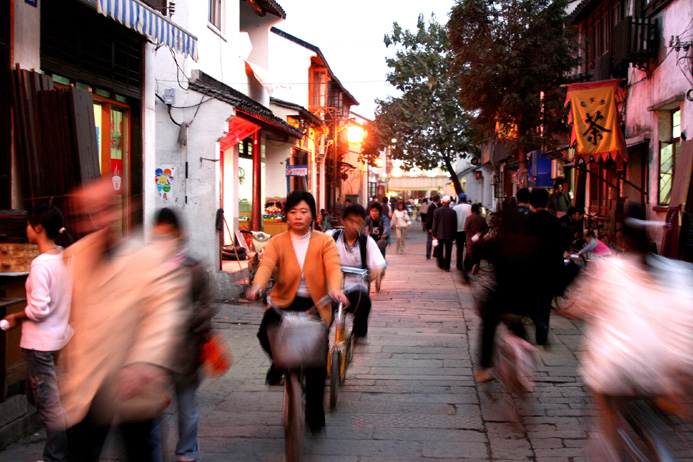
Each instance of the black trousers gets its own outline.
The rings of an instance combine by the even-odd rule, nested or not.
[[[456,234],[456,243],[455,241],[456,249],[456,269],[463,271],[464,269],[464,250],[466,239],[466,233],[463,231],[458,231]]]
[[[440,268],[445,270],[449,270],[451,265],[451,256],[452,252],[453,240],[451,239],[438,239],[438,247],[436,250],[437,261]]]
[[[118,428],[126,453],[128,462],[161,462],[162,456],[160,430],[158,419],[125,424],[121,424]],[[88,416],[84,420],[67,430],[68,453],[67,462],[98,462],[107,436],[111,428],[109,425],[98,424]]]
[[[480,312],[482,324],[479,349],[480,353],[480,368],[487,368],[492,366],[495,343],[495,333],[503,315],[507,313],[524,316],[530,316],[536,324],[536,298],[530,295],[514,291],[508,293],[493,291],[489,291],[480,307]],[[526,340],[527,338],[525,327],[521,321],[508,323],[508,328],[516,335]]]
[[[349,302],[349,306],[346,310],[347,313],[351,313],[354,315],[353,328],[353,334],[357,337],[366,337],[368,332],[368,320],[372,305],[368,290],[364,289],[353,289],[346,294]],[[338,304],[333,302],[333,311],[335,315],[338,308]]]
[[[311,425],[324,425],[325,420],[323,403],[324,397],[325,382],[327,375],[327,367],[320,368],[311,368],[305,369],[306,389],[305,388],[306,400],[306,421]],[[268,327],[281,323],[281,316],[273,309],[268,309],[265,312],[257,335],[261,345],[265,352],[272,358],[271,348],[267,333]],[[309,298],[296,297],[290,306],[284,310],[303,312],[307,311],[314,306],[313,301]],[[328,353],[327,348],[324,353],[326,357]]]

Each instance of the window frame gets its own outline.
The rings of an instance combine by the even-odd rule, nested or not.
[[[681,125],[681,107],[662,111],[668,113],[667,118],[669,133],[668,139],[660,139],[658,149],[657,178],[657,204],[660,206],[669,206],[671,190],[676,169],[676,165],[681,143],[680,127]],[[662,180],[663,176],[662,169],[662,157],[663,149],[671,145],[671,167],[670,172],[663,173],[670,176],[669,197],[667,201],[662,200]],[[679,137],[673,137],[674,123],[674,114],[679,113]]]
[[[219,32],[223,33],[223,17],[224,5],[223,0],[208,0],[208,22],[212,27],[216,28]]]

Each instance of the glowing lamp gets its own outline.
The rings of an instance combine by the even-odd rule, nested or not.
[[[373,158],[371,162],[374,167],[379,168],[383,168],[385,164],[385,162],[382,158],[376,157],[378,158]]]
[[[350,143],[362,143],[364,136],[364,131],[362,127],[358,125],[348,126],[347,133],[347,138]]]
[[[400,167],[396,166],[392,168],[391,172],[391,176],[395,178],[398,178],[402,176],[404,172],[403,171]]]

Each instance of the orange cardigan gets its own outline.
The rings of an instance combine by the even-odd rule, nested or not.
[[[328,290],[333,288],[339,290],[342,286],[342,276],[339,256],[334,239],[326,234],[312,230],[304,264],[303,273],[311,298],[316,306],[322,319],[329,325],[332,315],[331,303],[328,296]],[[271,297],[274,304],[283,308],[288,307],[294,300],[300,283],[301,275],[301,270],[293,248],[290,232],[285,232],[272,238],[264,248],[264,253],[253,282],[253,286],[265,287],[274,271],[278,267],[275,277],[276,282]]]

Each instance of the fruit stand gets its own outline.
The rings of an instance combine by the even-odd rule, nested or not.
[[[285,220],[284,205],[286,199],[276,197],[276,198],[267,199],[265,202],[265,208],[263,214],[263,228],[264,232],[273,236],[288,231],[288,226]]]

